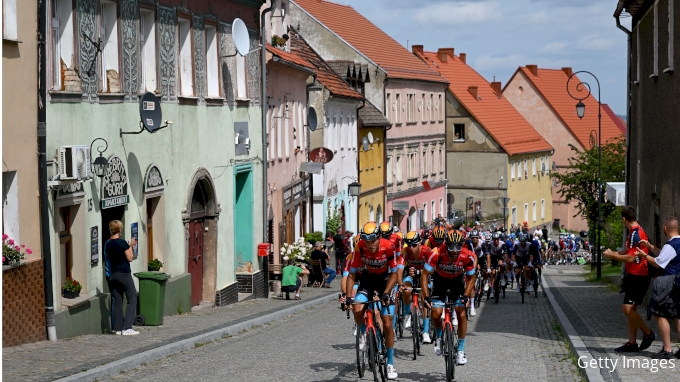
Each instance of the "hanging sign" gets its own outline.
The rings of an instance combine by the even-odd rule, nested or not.
[[[99,259],[99,252],[98,254],[99,246],[99,237],[98,226],[93,226],[95,227],[91,227],[91,264],[94,265],[98,263]]]
[[[108,159],[108,165],[102,183],[103,195],[101,203],[102,203],[102,209],[110,208],[124,205],[129,203],[129,196],[127,193],[127,188],[128,180],[123,161],[118,156],[114,155]]]
[[[294,185],[293,188],[293,201],[296,201],[300,199],[302,195],[303,185],[303,183],[301,182],[299,183]]]
[[[330,162],[333,158],[333,152],[328,149],[323,147],[319,147],[312,150],[309,154],[309,160],[312,162],[322,163],[326,163]]]
[[[288,189],[284,189],[283,194],[284,202],[284,206],[285,206],[289,205],[292,201],[292,188],[286,188]]]

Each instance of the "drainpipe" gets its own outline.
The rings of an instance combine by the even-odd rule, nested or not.
[[[52,271],[49,222],[47,177],[46,148],[46,54],[46,29],[47,15],[46,0],[38,2],[38,22],[39,26],[38,41],[38,55],[39,59],[38,74],[39,81],[38,86],[39,97],[37,134],[38,138],[39,188],[41,242],[44,270],[45,308],[47,336],[50,341],[56,341],[57,337],[54,314],[52,279]]]
[[[617,28],[621,29],[627,35],[628,43],[628,52],[627,61],[628,65],[627,92],[627,116],[626,123],[627,127],[626,144],[626,157],[624,181],[625,181],[625,192],[626,204],[630,204],[630,185],[629,187],[630,180],[630,143],[631,125],[632,95],[631,91],[632,75],[632,32],[620,24],[620,15],[623,10],[623,6],[620,1],[614,15],[616,22]],[[623,235],[624,244],[627,236],[627,231],[624,226]]]
[[[260,51],[261,55],[261,91],[262,133],[262,157],[263,185],[262,189],[263,205],[263,211],[262,215],[263,221],[263,234],[262,243],[268,243],[268,203],[267,150],[267,118],[268,102],[266,88],[266,26],[265,15],[270,12],[275,8],[277,0],[271,0],[271,5],[261,13],[261,47]],[[269,261],[268,256],[263,258],[264,284],[264,289],[268,295],[269,286],[268,281],[268,265]]]

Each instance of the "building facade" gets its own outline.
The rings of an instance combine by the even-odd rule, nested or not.
[[[680,4],[674,0],[651,1],[639,0],[619,0],[614,16],[619,19],[624,11],[632,17],[632,29],[629,33],[629,99],[627,144],[626,203],[636,208],[638,221],[644,227],[652,243],[662,243],[670,238],[664,237],[663,226],[666,216],[677,216],[680,203],[680,176],[674,156],[678,134],[677,125],[680,112],[675,101],[680,97],[680,80],[674,72],[675,65],[680,62],[680,39],[677,34],[680,27]]]
[[[162,270],[171,275],[166,288],[165,315],[188,310],[197,305],[212,306],[237,302],[239,292],[264,295],[262,277],[255,248],[263,231],[261,194],[263,174],[259,54],[236,55],[231,23],[241,14],[248,29],[251,51],[259,45],[259,11],[262,1],[217,2],[213,1],[190,2],[179,8],[170,0],[152,4],[135,0],[108,1],[80,0],[71,8],[71,0],[51,0],[46,15],[51,22],[47,59],[48,64],[47,145],[49,171],[53,284],[57,333],[60,338],[89,333],[101,333],[108,329],[108,287],[104,277],[103,247],[109,237],[108,225],[111,220],[122,220],[124,240],[137,236],[136,258],[131,264],[133,273],[146,270],[149,260],[158,259],[164,263]],[[149,91],[159,98],[165,127],[152,134],[140,128],[140,95]],[[70,277],[83,285],[79,299],[67,299],[61,296],[62,285]],[[100,155],[109,161],[102,179],[93,174],[87,164]],[[91,41],[103,40],[100,52]],[[72,174],[68,165],[75,162]]]
[[[549,171],[568,171],[569,161],[573,154],[569,145],[573,145],[580,150],[591,147],[591,133],[594,140],[598,129],[598,102],[593,95],[582,101],[586,106],[586,115],[580,120],[575,111],[576,102],[567,92],[567,81],[574,71],[567,67],[560,69],[542,69],[533,64],[518,69],[502,90],[503,95],[545,140],[555,149],[550,166]],[[553,224],[575,231],[588,230],[588,225],[584,216],[577,216],[576,201],[565,201],[559,194],[560,186],[553,180],[552,199]],[[615,121],[603,109],[602,114],[602,144],[613,138],[621,137],[622,134]],[[576,88],[580,78],[574,77],[569,84],[573,94],[578,94]],[[583,80],[591,80],[584,77]]]
[[[20,247],[26,258],[19,264],[3,265],[3,346],[13,346],[46,338],[43,263],[41,255],[40,213],[38,173],[38,100],[36,96],[38,89],[38,41],[36,35],[38,27],[35,16],[38,11],[38,2],[16,1],[4,1],[3,26],[3,59],[2,168],[3,201],[2,206],[3,236]],[[27,249],[32,250],[30,254],[25,253]]]

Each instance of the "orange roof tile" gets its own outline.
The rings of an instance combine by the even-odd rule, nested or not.
[[[438,82],[448,82],[437,72],[432,70],[411,54],[408,50],[351,7],[323,0],[294,0],[293,2],[301,8],[387,72],[388,78],[415,79]]]
[[[626,134],[627,127],[626,125],[626,121],[622,118],[615,114],[613,110],[610,108],[608,104],[602,104],[602,109],[607,113],[624,135]]]
[[[316,80],[325,86],[333,95],[359,99],[364,99],[363,95],[356,91],[333,71],[330,67],[307,43],[295,30],[291,29],[289,33],[290,37],[291,51],[297,56],[309,63],[314,67],[314,72],[316,75]]]
[[[442,61],[436,52],[418,52],[415,54],[450,81],[448,87],[457,99],[472,115],[504,150],[510,155],[547,151],[552,150],[552,146],[541,136],[501,94],[492,88],[490,83],[457,56],[446,55],[446,62]],[[472,94],[476,88],[477,98]]]
[[[280,49],[274,47],[267,42],[266,47],[267,51],[280,58],[281,59],[300,66],[311,69],[314,69],[314,66],[303,59],[294,54],[288,53]]]
[[[593,130],[597,133],[598,127],[598,102],[594,94],[582,101],[586,105],[585,114],[582,119],[578,118],[575,106],[578,101],[571,97],[567,91],[567,84],[568,76],[564,69],[546,69],[536,68],[537,75],[533,74],[527,67],[520,67],[513,77],[521,70],[556,113],[563,122],[571,131],[584,148],[590,147],[590,135]],[[612,118],[606,112],[602,114],[601,127],[602,135],[601,140],[604,144],[609,139],[622,135],[621,131]],[[579,93],[576,88],[579,83],[579,79],[576,75],[570,82],[571,93],[575,95],[586,95],[583,92]],[[597,84],[587,80],[593,87],[592,91],[597,91]]]

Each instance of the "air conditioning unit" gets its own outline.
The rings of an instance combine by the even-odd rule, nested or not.
[[[61,146],[59,150],[59,180],[79,180],[91,178],[90,147],[88,146],[82,146],[75,145],[71,146]]]

